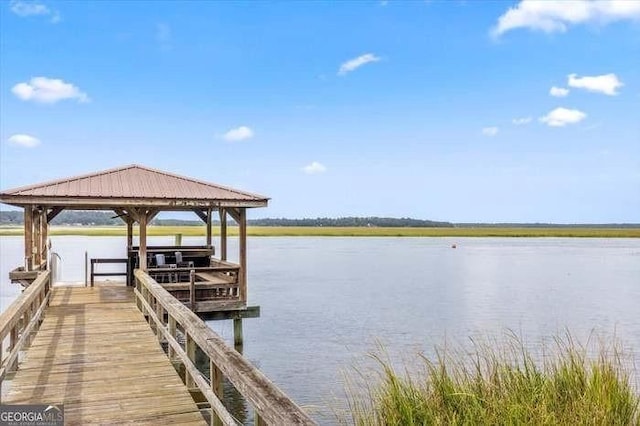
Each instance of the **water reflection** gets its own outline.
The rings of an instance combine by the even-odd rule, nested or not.
[[[259,237],[248,240],[248,295],[250,304],[261,305],[261,317],[244,321],[244,354],[300,406],[314,409],[313,416],[322,424],[336,423],[333,413],[344,400],[343,372],[349,371],[382,341],[392,356],[405,356],[411,363],[417,351],[431,357],[434,346],[449,342],[467,342],[469,336],[499,336],[507,329],[513,329],[528,342],[536,344],[567,329],[579,340],[585,341],[594,329],[603,336],[616,334],[624,345],[640,354],[640,317],[637,312],[640,298],[640,239],[499,238],[313,238]],[[54,250],[60,252],[65,262],[63,268],[66,277],[82,279],[84,250],[88,250],[91,257],[118,257],[124,254],[125,238],[107,237],[53,237]],[[4,307],[20,291],[7,280],[8,271],[22,262],[22,237],[1,237],[0,242],[0,295]],[[251,422],[251,410],[227,385],[225,392],[234,411],[245,422]],[[207,323],[229,343],[233,342],[232,320]],[[171,243],[172,237],[154,239],[153,244]],[[184,238],[184,244],[197,244],[199,240]],[[235,256],[238,247],[231,245],[228,252]]]

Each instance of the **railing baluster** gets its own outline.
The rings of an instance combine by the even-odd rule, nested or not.
[[[168,313],[168,332],[170,336],[171,337],[175,339],[176,337],[176,322],[175,318],[170,314],[172,313]],[[169,345],[168,352],[169,359],[172,361],[174,360],[176,355],[172,345]]]
[[[13,352],[16,346],[18,338],[18,325],[17,325],[13,327],[12,326],[10,333],[10,335],[9,352]],[[7,366],[7,370],[11,372],[12,371],[14,371],[18,361],[14,361],[14,362]]]
[[[191,335],[186,331],[185,347],[185,351],[189,359],[195,364],[195,360],[196,346],[194,341]],[[194,377],[188,372],[186,374],[186,384],[188,389],[194,389],[195,385]]]
[[[163,335],[159,329],[160,328],[164,328],[164,310],[161,304],[156,299],[156,315],[158,318],[160,322],[156,325],[158,329],[157,332],[157,337],[159,342],[162,342],[163,338]]]
[[[24,332],[24,331],[30,322],[32,314],[33,304],[34,303],[32,303],[24,314],[23,320],[22,323],[21,331]],[[27,335],[26,338],[25,344],[25,348],[28,348],[30,345],[31,339],[29,335]]]

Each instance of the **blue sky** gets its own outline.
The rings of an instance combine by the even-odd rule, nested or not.
[[[13,1],[0,4],[0,188],[5,188],[135,163],[270,195],[270,208],[254,210],[251,217],[396,216],[471,222],[640,222],[640,2],[631,0],[555,2],[387,1],[345,2],[119,2]]]

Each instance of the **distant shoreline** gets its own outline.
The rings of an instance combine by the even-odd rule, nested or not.
[[[430,228],[410,227],[310,227],[278,226],[248,226],[248,236],[264,237],[296,236],[306,237],[315,236],[340,237],[537,237],[613,238],[640,238],[640,227],[636,228],[538,227],[434,227]],[[126,236],[126,226],[51,226],[50,235],[59,236],[65,235],[92,236]],[[193,236],[205,236],[204,226],[149,226],[147,235],[154,236],[170,236],[181,234],[186,237]],[[23,234],[23,228],[15,226],[1,226],[0,231],[0,236],[15,236]],[[237,227],[229,226],[229,235],[237,235]],[[219,235],[219,229],[214,226],[213,235]]]

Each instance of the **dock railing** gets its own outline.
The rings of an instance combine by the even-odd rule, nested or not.
[[[236,421],[223,404],[223,377],[227,379],[252,406],[255,413],[255,424],[260,425],[266,424],[279,425],[315,425],[314,421],[283,392],[236,350],[232,348],[202,320],[168,292],[144,271],[135,270],[135,291],[138,307],[147,317],[159,340],[168,342],[168,357],[183,364],[185,368],[185,384],[191,390],[199,389],[211,408],[211,424],[238,425]],[[209,377],[205,377],[198,369],[195,363],[196,347],[209,358]],[[184,343],[180,343],[177,337],[178,330],[184,337]]]
[[[19,359],[20,352],[24,350],[29,346],[32,334],[36,332],[42,320],[43,313],[49,302],[51,283],[51,271],[44,271],[39,273],[35,280],[28,286],[6,310],[0,314],[0,388],[5,379],[16,370]],[[8,353],[4,353],[7,337],[8,341]]]
[[[92,258],[90,261],[90,286],[94,288],[94,278],[98,276],[106,276],[110,277],[115,276],[128,276],[128,271],[112,272],[96,272],[96,264],[125,264],[125,270],[128,265],[129,259],[125,258]]]

